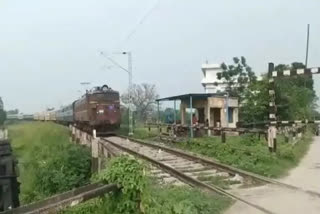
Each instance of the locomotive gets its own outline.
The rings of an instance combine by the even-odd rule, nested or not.
[[[100,87],[96,87],[92,90],[87,92],[81,99],[77,100],[73,103],[73,118],[76,125],[81,129],[89,131],[93,129],[97,130],[97,134],[112,132],[120,127],[120,122],[121,117],[120,112],[120,103],[119,92],[113,90],[106,85]]]
[[[100,135],[114,133],[120,126],[121,120],[120,105],[120,101],[119,92],[113,90],[109,87],[106,84],[101,87],[95,87],[91,90],[86,92],[81,98],[75,101],[71,104],[60,109],[56,111],[52,111],[38,114],[35,114],[35,120],[39,120],[48,121],[46,120],[54,121],[61,124],[67,125],[72,124],[76,126],[84,131],[91,133],[94,128],[97,132],[97,135]]]

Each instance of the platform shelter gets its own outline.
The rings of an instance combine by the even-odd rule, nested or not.
[[[195,126],[202,125],[206,127],[217,127],[221,128],[225,127],[232,128],[236,128],[236,124],[238,121],[238,98],[228,96],[228,93],[194,93],[190,94],[185,94],[181,95],[162,98],[156,100],[158,104],[158,111],[160,102],[167,101],[174,101],[174,124],[177,125],[179,124],[190,128],[190,137],[193,137],[193,130]],[[176,101],[180,101],[180,114],[181,121],[178,123],[176,115]],[[208,133],[210,134],[210,130]]]

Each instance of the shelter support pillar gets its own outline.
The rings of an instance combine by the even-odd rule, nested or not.
[[[206,111],[207,109],[207,118],[208,124],[207,122],[208,127],[208,136],[211,136],[211,130],[209,128],[211,126],[212,122],[211,122],[210,107],[210,103],[208,100]]]
[[[172,126],[172,130],[174,138],[176,137],[177,130],[176,132],[177,129],[177,125],[176,127],[177,124],[176,115],[176,100],[174,100],[174,126]]]
[[[176,124],[176,100],[174,100],[174,124]]]
[[[185,104],[182,100],[180,106],[181,121],[181,125],[185,125],[186,123],[185,117],[186,111]]]
[[[158,117],[157,121],[158,127],[158,132],[160,135],[160,128],[161,130],[160,123],[160,106],[159,101],[157,101],[157,105]]]
[[[227,127],[227,125],[226,120],[227,122],[226,108],[221,108],[220,111],[220,127]]]
[[[225,102],[225,127],[229,127],[229,94],[227,91]]]
[[[193,113],[192,108],[193,110],[192,101],[192,96],[190,96],[190,101],[189,99],[190,103],[189,107],[190,109],[190,138],[193,138],[193,122],[192,117],[193,119]]]

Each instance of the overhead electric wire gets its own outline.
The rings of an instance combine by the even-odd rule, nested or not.
[[[152,13],[158,6],[160,2],[160,0],[157,0],[153,6],[142,16],[132,29],[127,35],[121,42],[119,45],[119,47],[120,47],[126,42],[136,33],[139,26],[143,24]]]
[[[120,43],[117,47],[116,50],[121,49],[121,46],[126,42],[136,33],[139,26],[143,24],[152,13],[158,6],[160,2],[160,0],[157,0],[153,5],[139,20],[133,28],[127,35]],[[103,51],[99,51],[101,55],[102,55],[107,59],[114,65],[115,65],[119,68],[127,72],[128,72],[128,70],[122,66],[109,56],[104,53]]]

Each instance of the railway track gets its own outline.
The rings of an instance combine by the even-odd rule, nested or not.
[[[273,214],[275,213],[261,206],[257,205],[238,196],[233,194],[231,190],[239,188],[243,188],[260,185],[267,183],[267,181],[253,177],[249,173],[231,168],[225,165],[221,165],[202,158],[191,155],[187,153],[166,147],[147,143],[140,141],[126,139],[118,136],[114,136],[101,139],[102,144],[114,147],[117,149],[148,161],[155,167],[159,169],[152,168],[151,173],[160,179],[165,178],[175,185],[183,183],[209,191],[214,192],[241,202],[246,204],[264,213]]]
[[[197,156],[186,152],[161,145],[134,139],[130,139],[119,136],[114,136],[112,137],[102,138],[103,145],[111,146],[117,149],[146,160],[152,164],[151,173],[160,180],[164,178],[166,180],[175,185],[181,185],[181,183],[185,183],[195,187],[201,188],[208,191],[212,191],[246,204],[262,212],[272,214],[273,212],[259,205],[253,203],[231,192],[238,189],[259,186],[259,185],[268,184],[295,191],[299,191],[316,197],[320,197],[319,193],[306,190],[271,179],[225,165],[213,160]],[[164,183],[169,183],[165,181]]]
[[[254,180],[250,182],[252,183],[261,184],[271,184],[297,191],[303,192],[316,197],[320,198],[320,193],[318,192],[308,190],[288,184],[280,182],[276,180],[253,173],[236,168],[233,167],[225,164],[220,163],[219,161],[202,157],[196,154],[192,154],[188,152],[185,152],[181,150],[168,147],[163,143],[161,142],[156,142],[152,143],[141,140],[134,139],[130,139],[130,140],[138,143],[144,145],[149,146],[169,152],[174,153],[195,161],[200,162],[204,164],[213,165],[211,166],[216,167],[221,170],[226,171],[231,174],[238,174],[245,178],[245,179]],[[127,139],[125,138],[127,137],[122,136],[119,137]]]

